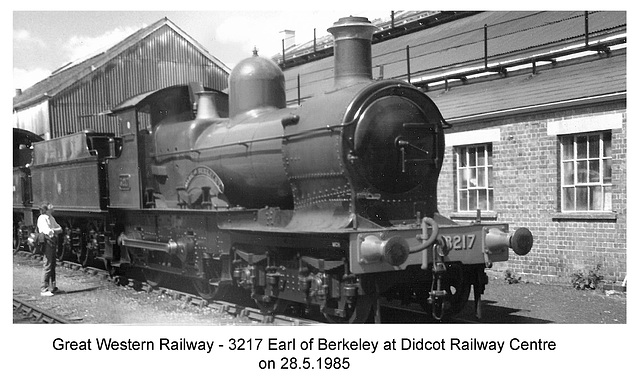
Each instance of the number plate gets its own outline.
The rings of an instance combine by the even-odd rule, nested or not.
[[[443,235],[443,237],[452,248],[452,250],[472,250],[477,241],[478,242],[476,234],[472,233],[457,235]]]

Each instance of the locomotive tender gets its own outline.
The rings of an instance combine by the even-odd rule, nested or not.
[[[310,99],[297,108],[286,108],[283,71],[274,63],[255,54],[239,63],[230,74],[228,108],[223,93],[210,92],[196,86],[167,88],[138,96],[112,110],[120,124],[120,137],[88,131],[53,140],[34,143],[31,170],[34,203],[52,201],[65,231],[59,246],[61,257],[77,256],[80,260],[103,259],[113,271],[128,266],[141,267],[152,285],[171,274],[189,277],[200,294],[209,300],[220,296],[227,286],[250,297],[265,311],[276,312],[288,309],[317,310],[334,322],[362,322],[377,319],[380,297],[418,302],[437,318],[458,313],[467,302],[472,285],[477,304],[488,280],[484,270],[494,262],[508,260],[508,247],[522,256],[530,251],[534,239],[525,227],[510,235],[507,224],[477,222],[462,226],[438,214],[436,190],[444,152],[444,128],[449,127],[433,102],[417,88],[401,80],[372,80],[371,41],[375,27],[364,17],[344,17],[328,29],[334,35],[335,77],[334,87]],[[13,224],[31,217],[30,209],[20,205]],[[16,230],[18,248],[28,232],[24,225]],[[191,104],[198,91],[196,115]]]

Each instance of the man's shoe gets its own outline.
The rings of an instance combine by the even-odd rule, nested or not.
[[[58,287],[54,287],[51,291],[51,293],[52,293],[54,294],[59,292],[59,288]]]
[[[55,295],[52,292],[48,291],[43,291],[42,293],[41,291],[41,296],[44,296],[49,297]]]

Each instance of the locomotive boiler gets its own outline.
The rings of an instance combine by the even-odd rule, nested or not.
[[[264,311],[276,312],[284,310],[317,311],[334,322],[362,322],[376,319],[381,296],[420,304],[437,318],[458,313],[466,303],[473,285],[477,303],[488,281],[484,270],[494,262],[507,260],[509,247],[522,256],[531,250],[533,237],[525,227],[510,235],[507,223],[458,224],[437,213],[437,181],[443,162],[445,121],[435,104],[420,89],[400,80],[372,80],[371,41],[375,28],[365,17],[342,17],[328,30],[334,35],[334,85],[294,108],[286,107],[283,73],[276,64],[255,54],[236,65],[229,78],[228,108],[223,94],[192,85],[188,89],[168,88],[132,99],[112,111],[120,123],[120,137],[99,137],[105,146],[95,154],[109,200],[98,203],[100,220],[92,229],[100,241],[95,253],[113,268],[140,267],[152,285],[168,276],[179,275],[191,279],[199,293],[209,300],[220,296],[230,288],[251,298]]]

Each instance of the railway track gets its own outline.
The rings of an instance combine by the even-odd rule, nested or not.
[[[14,318],[16,315],[21,318],[23,323],[27,321],[34,323],[61,324],[71,323],[64,318],[53,313],[52,312],[38,307],[21,299],[14,297],[13,300],[13,304]]]
[[[258,309],[224,301],[208,301],[190,293],[164,287],[152,287],[146,282],[127,277],[111,277],[107,271],[91,267],[84,267],[78,263],[67,261],[58,261],[58,265],[74,271],[80,271],[93,276],[98,276],[112,281],[118,285],[144,291],[150,294],[163,294],[173,299],[182,301],[195,306],[212,308],[214,312],[227,314],[232,316],[245,318],[256,323],[297,326],[318,324],[319,322],[313,320],[282,315],[271,315],[262,312]],[[39,322],[44,323],[70,323],[63,318],[54,314],[38,308],[24,301],[14,297],[14,313],[21,315],[26,312]],[[42,260],[41,256],[19,250],[16,255],[29,259]]]
[[[58,264],[64,268],[74,271],[80,271],[86,274],[109,280],[120,286],[131,288],[138,291],[144,291],[148,294],[154,294],[165,295],[173,299],[202,308],[209,307],[216,313],[225,314],[240,318],[244,318],[256,323],[275,325],[310,325],[323,323],[321,319],[313,319],[289,316],[280,314],[274,315],[266,314],[259,309],[230,302],[217,300],[209,301],[191,293],[165,287],[153,287],[145,281],[129,277],[117,276],[111,277],[107,271],[92,267],[84,267],[78,263],[67,261],[59,261]],[[420,309],[400,306],[387,302],[381,302],[382,323],[437,323],[427,313]],[[29,259],[42,260],[41,256],[24,251],[19,251],[16,255]],[[447,323],[481,323],[477,321],[457,318],[450,318]],[[57,320],[53,322],[43,322],[46,323],[65,323]],[[38,313],[37,308],[32,308],[32,313]],[[16,309],[15,298],[14,300],[14,312]],[[43,315],[43,318],[48,318],[48,315]],[[24,302],[23,307],[29,306]]]

